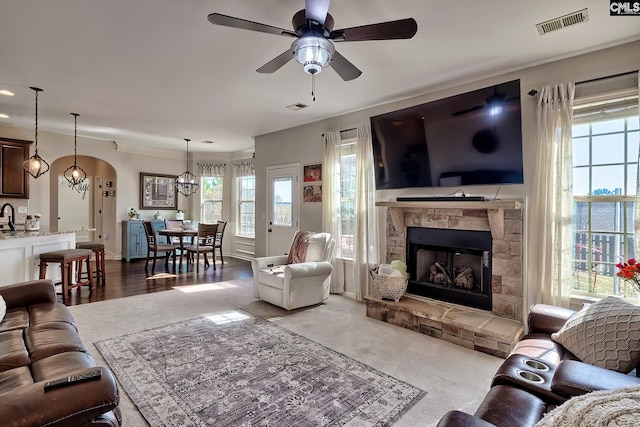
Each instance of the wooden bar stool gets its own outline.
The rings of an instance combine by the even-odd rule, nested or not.
[[[88,285],[91,293],[94,287],[93,280],[93,275],[91,263],[92,250],[86,249],[66,249],[62,250],[47,252],[40,254],[40,260],[39,279],[46,279],[46,273],[47,265],[51,263],[59,263],[61,268],[62,278],[62,295],[63,303],[67,304],[70,296],[71,289],[84,285]],[[73,263],[77,261],[80,265],[75,283],[73,283]],[[81,265],[84,260],[87,270],[87,280],[82,280],[81,275],[82,269]]]
[[[100,282],[101,285],[104,286],[106,281],[105,256],[105,247],[102,243],[94,241],[87,242],[76,242],[76,249],[89,249],[94,253],[95,257],[95,266],[93,271],[95,279]],[[80,269],[82,265],[78,264],[77,268]]]

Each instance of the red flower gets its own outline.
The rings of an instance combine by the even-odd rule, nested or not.
[[[635,258],[631,258],[626,262],[616,264],[616,266],[619,270],[616,274],[616,276],[628,281],[632,282],[639,291],[640,289],[640,262],[636,262]]]

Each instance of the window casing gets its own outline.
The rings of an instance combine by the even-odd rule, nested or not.
[[[201,186],[200,199],[201,205],[200,222],[207,223],[213,223],[223,220],[223,190],[224,178],[220,177],[203,177],[201,179]]]
[[[238,211],[237,228],[236,233],[240,236],[254,238],[255,236],[255,175],[237,177],[237,189]]]
[[[340,174],[340,241],[342,257],[348,259],[353,258],[354,250],[355,222],[356,171],[356,163],[355,140],[343,141],[341,149]]]
[[[632,285],[617,277],[616,263],[629,258],[635,258],[634,215],[638,168],[638,157],[640,142],[638,109],[629,106],[637,103],[637,95],[635,99],[627,100],[627,107],[621,108],[625,100],[620,98],[601,101],[596,105],[581,105],[577,103],[574,109],[574,122],[572,130],[574,215],[574,242],[572,295],[602,298],[607,295],[614,295],[637,300],[639,295]]]

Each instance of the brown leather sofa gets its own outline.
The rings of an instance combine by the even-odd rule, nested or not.
[[[529,332],[517,345],[495,374],[489,391],[475,413],[471,415],[460,411],[450,411],[442,417],[436,427],[526,427],[533,426],[549,411],[572,397],[598,390],[607,390],[640,385],[640,379],[635,374],[639,369],[629,375],[581,362],[561,345],[551,339],[551,334],[558,331],[575,312],[567,309],[541,304],[532,306],[529,315]]]
[[[102,426],[106,427],[121,426],[122,422],[118,407],[119,397],[116,381],[110,370],[105,367],[97,367],[79,337],[73,317],[67,307],[56,301],[55,288],[50,280],[36,280],[0,287],[0,294],[6,302],[7,312],[0,325],[0,425],[5,426]],[[50,381],[82,375],[99,370],[102,375],[97,379],[72,383],[45,391],[45,384]]]

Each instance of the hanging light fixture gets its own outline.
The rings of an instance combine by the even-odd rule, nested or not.
[[[36,94],[35,97],[35,152],[33,156],[32,156],[23,163],[23,167],[29,174],[35,178],[37,178],[49,171],[49,164],[43,159],[39,156],[38,151],[38,93],[42,91],[42,89],[35,87],[30,87],[30,89],[34,90]]]
[[[86,179],[86,174],[84,170],[77,165],[77,117],[80,115],[77,113],[69,113],[74,116],[74,161],[73,165],[66,169],[64,173],[65,177],[72,187],[75,187]]]
[[[193,194],[198,190],[199,186],[197,177],[189,171],[189,145],[190,139],[185,139],[187,146],[187,167],[186,171],[177,177],[175,182],[176,182],[177,191],[187,197]]]

